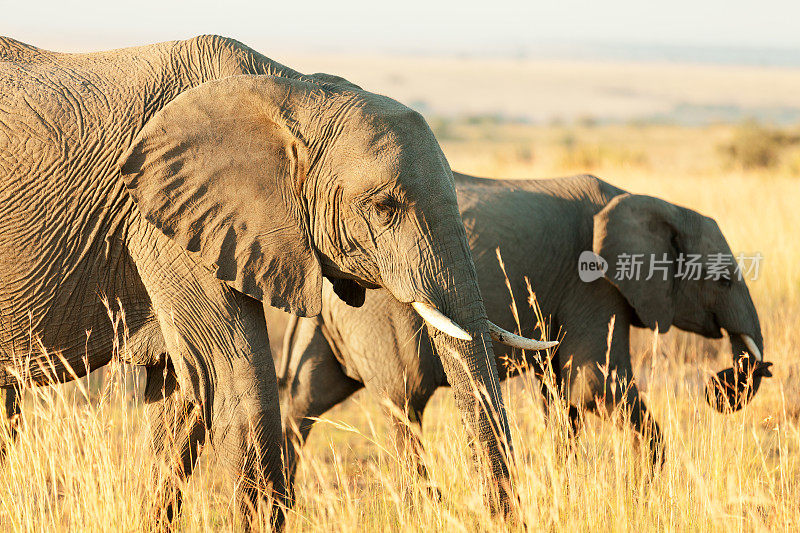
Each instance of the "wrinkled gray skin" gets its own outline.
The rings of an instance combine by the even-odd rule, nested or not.
[[[418,301],[433,305],[473,335],[474,341],[463,341],[431,332],[469,430],[489,459],[491,480],[501,486],[499,504],[507,509],[507,452],[494,433],[509,438],[500,392],[479,403],[470,392],[469,381],[496,392],[497,372],[475,270],[458,210],[451,170],[423,117],[391,99],[371,94],[335,76],[298,74],[235,41],[214,35],[187,40],[91,54],[64,54],[41,50],[5,37],[0,42],[0,387],[14,387],[19,375],[34,384],[70,380],[109,362],[115,338],[101,294],[123,309],[131,341],[126,357],[147,367],[146,397],[157,423],[152,442],[172,473],[160,478],[156,496],[161,520],[171,520],[181,499],[175,480],[190,476],[200,445],[209,440],[233,475],[246,525],[260,505],[273,495],[272,525],[281,526],[285,486],[280,453],[282,440],[278,393],[262,302],[305,317],[320,313],[323,276],[334,281],[340,298],[359,306],[366,288],[384,287],[401,302]],[[39,342],[51,353],[59,350],[64,359],[42,355]]]
[[[490,320],[511,331],[516,330],[509,293],[495,251],[499,247],[514,293],[524,336],[539,337],[524,278],[529,279],[553,338],[560,330],[564,337],[551,362],[557,384],[570,413],[573,434],[579,427],[577,405],[595,412],[603,403],[608,409],[624,405],[632,428],[650,440],[653,461],[658,465],[663,459],[661,432],[641,398],[634,379],[629,348],[630,326],[658,327],[663,332],[672,326],[718,339],[722,327],[731,335],[734,356],[747,352],[739,335],[750,334],[763,354],[763,342],[758,316],[745,283],[734,276],[731,284],[718,281],[672,281],[656,275],[650,281],[622,282],[613,280],[618,253],[667,254],[673,260],[680,254],[730,253],[729,247],[715,221],[694,211],[647,196],[630,194],[594,177],[582,176],[551,180],[511,181],[485,180],[455,173],[459,202]],[[364,306],[356,310],[340,304],[327,286],[323,291],[323,309],[320,317],[296,320],[287,327],[279,383],[291,476],[294,470],[294,450],[304,442],[315,418],[363,387],[397,405],[417,425],[434,390],[449,381],[417,314],[384,291],[369,291]],[[501,380],[526,364],[541,377],[549,368],[536,353],[513,350],[497,343],[495,355],[512,360],[511,368],[498,359]],[[585,284],[578,277],[578,258],[584,250],[594,250],[612,265],[606,277]],[[421,444],[405,424],[396,424],[398,443],[418,458]],[[609,350],[607,343],[611,319],[614,331]],[[542,390],[545,401],[554,401],[545,385]],[[608,349],[607,378],[603,373]],[[649,262],[642,267],[646,276]]]

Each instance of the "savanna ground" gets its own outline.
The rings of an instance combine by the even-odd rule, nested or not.
[[[536,384],[527,376],[503,383],[516,452],[515,475],[524,519],[533,530],[628,531],[796,530],[800,525],[800,362],[795,351],[800,342],[800,232],[800,151],[796,142],[800,131],[763,129],[752,125],[693,127],[642,124],[596,125],[589,120],[540,127],[485,119],[432,120],[453,168],[478,175],[511,178],[553,177],[589,171],[630,191],[656,195],[716,218],[735,252],[762,252],[760,279],[749,283],[763,326],[766,358],[775,363],[773,379],[765,380],[756,399],[740,413],[722,416],[705,405],[702,388],[709,375],[730,365],[729,344],[675,331],[658,336],[648,331],[634,332],[633,353],[639,384],[668,441],[667,464],[654,479],[644,474],[648,459],[635,445],[630,431],[590,416],[573,452],[565,444],[564,423],[545,424]],[[139,382],[132,369],[119,365],[72,385],[41,388],[26,394],[21,435],[8,452],[0,477],[0,527],[4,530],[137,531],[146,529],[147,472],[152,464]],[[363,393],[329,412],[316,427],[304,451],[298,477],[298,506],[288,517],[288,530],[351,531],[503,530],[510,526],[492,519],[484,509],[458,415],[448,389],[438,391],[426,412],[423,435],[431,477],[445,497],[435,501],[390,440],[385,409],[379,400]],[[181,527],[183,531],[235,530],[231,488],[210,454],[205,454],[188,487]],[[273,333],[273,346],[281,340]]]

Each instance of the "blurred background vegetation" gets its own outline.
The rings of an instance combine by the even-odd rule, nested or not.
[[[569,170],[594,172],[606,168],[628,167],[646,170],[656,166],[685,172],[736,171],[772,172],[800,178],[800,126],[775,126],[748,119],[736,124],[718,124],[696,127],[635,121],[625,124],[606,124],[587,116],[569,125],[557,120],[545,125],[510,121],[498,116],[488,115],[459,118],[433,117],[428,122],[442,144],[455,151],[478,151],[491,158],[494,167],[527,167],[556,171]]]

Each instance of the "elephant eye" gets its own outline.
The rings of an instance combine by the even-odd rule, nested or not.
[[[375,202],[375,209],[378,215],[381,219],[383,223],[388,224],[392,223],[399,214],[401,210],[402,204],[395,196],[387,194],[388,195],[381,195]]]

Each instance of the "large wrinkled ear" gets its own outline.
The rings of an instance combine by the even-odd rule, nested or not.
[[[196,252],[218,277],[245,294],[292,313],[307,316],[318,314],[320,309],[322,278],[320,263],[313,249],[307,227],[307,214],[300,193],[308,165],[307,147],[298,134],[297,106],[313,97],[311,84],[270,76],[236,76],[203,84],[178,96],[148,121],[120,162],[121,174],[139,209],[147,219],[188,251]]]
[[[687,210],[656,198],[642,195],[624,194],[614,198],[604,209],[594,216],[593,251],[608,262],[607,279],[616,286],[634,309],[643,326],[665,332],[670,328],[674,317],[674,289],[676,263],[678,252],[676,243],[680,234],[687,231]]]

